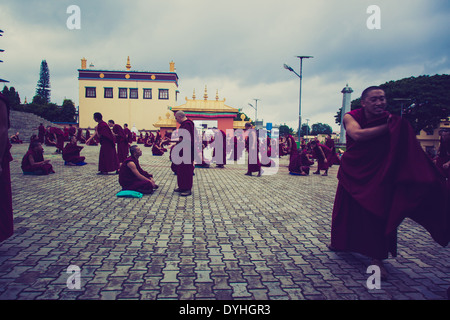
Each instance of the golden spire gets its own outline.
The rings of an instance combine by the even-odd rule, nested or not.
[[[216,101],[220,100],[219,99],[218,93],[218,89],[216,89]]]
[[[204,96],[204,100],[207,100],[208,96],[207,91],[207,87],[205,84],[205,91]]]
[[[130,59],[129,55],[127,59],[127,63],[126,67],[128,71],[131,69]]]
[[[196,98],[195,93],[195,89],[194,87],[192,99],[195,100]]]
[[[170,72],[175,72],[175,64],[172,60],[170,63]]]
[[[87,61],[85,58],[82,58],[81,61],[81,69],[86,69]]]

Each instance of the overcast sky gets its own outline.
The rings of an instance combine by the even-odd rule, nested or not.
[[[258,118],[276,124],[286,124],[297,130],[299,106],[299,77],[283,68],[283,64],[289,64],[298,74],[300,70],[298,55],[307,55],[315,58],[304,60],[302,88],[302,118],[311,125],[318,122],[327,123],[338,131],[334,116],[342,104],[342,89],[348,84],[354,91],[352,99],[357,98],[365,87],[413,76],[450,73],[450,1],[446,0],[342,0],[338,1],[272,0],[193,0],[135,1],[99,0],[80,1],[74,0],[0,0],[0,27],[5,33],[0,39],[0,47],[6,51],[0,54],[0,78],[9,80],[19,93],[23,103],[25,96],[29,102],[35,94],[41,61],[45,59],[50,67],[51,101],[60,105],[65,97],[78,104],[78,72],[83,56],[98,69],[113,70],[125,70],[127,55],[131,60],[132,70],[140,71],[169,72],[169,62],[173,60],[179,77],[179,104],[183,104],[195,89],[197,97],[201,97],[207,85],[209,98],[215,98],[216,89],[229,106],[241,109],[253,119],[256,111],[247,105],[258,99]],[[66,10],[71,4],[80,7],[81,29],[68,29],[66,22],[72,16]],[[367,8],[376,4],[380,9],[380,29],[369,29],[366,22],[377,22]]]

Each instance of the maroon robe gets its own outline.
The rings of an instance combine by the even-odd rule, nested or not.
[[[195,150],[194,146],[195,142],[194,143],[195,137],[195,128],[194,123],[189,119],[187,119],[181,123],[179,129],[184,129],[188,131],[190,135],[188,139],[190,139],[191,153],[191,159],[186,163],[182,162],[176,166],[177,170],[177,183],[180,190],[185,191],[191,190],[193,185],[194,161],[194,154]],[[180,136],[180,138],[177,144],[181,143],[183,137]]]
[[[45,141],[46,130],[44,125],[39,125],[38,130],[38,139],[41,144],[43,144]]]
[[[64,144],[65,140],[64,133],[60,128],[54,127],[50,127],[49,130],[50,136],[55,135],[56,137],[56,147],[58,150],[62,150],[64,148]]]
[[[125,159],[120,168],[119,175],[119,183],[122,187],[122,190],[129,190],[138,191],[149,190],[153,190],[153,185],[151,182],[138,179],[128,166],[128,162],[134,162],[139,173],[147,178],[152,178],[153,176],[147,172],[142,169],[139,163],[138,159],[131,156]]]
[[[336,150],[335,144],[334,140],[330,138],[329,140],[327,137],[325,144],[331,151],[330,152],[327,158],[328,166],[331,167],[332,165],[336,165],[340,164],[340,160],[337,155]]]
[[[85,158],[84,156],[80,156],[80,151],[84,148],[82,147],[71,143],[67,143],[63,150],[62,155],[63,160],[67,162],[76,163],[84,162]]]
[[[14,231],[13,218],[12,195],[11,183],[10,170],[10,163],[13,159],[10,152],[11,144],[6,140],[6,150],[4,151],[3,156],[0,160],[0,164],[2,169],[0,176],[0,242],[5,240],[12,236]],[[8,125],[9,129],[9,109],[7,104],[7,100],[0,92],[0,98],[4,103],[7,109]]]
[[[315,157],[318,161],[318,166],[317,170],[327,170],[330,166],[328,160],[329,156],[330,158],[331,151],[328,147],[322,144],[318,143],[317,143],[313,150]],[[323,157],[322,153],[319,148],[321,148],[325,157],[326,158]],[[327,160],[326,164],[324,159],[328,159]]]
[[[246,171],[250,173],[254,172],[258,172],[259,173],[261,169],[261,164],[259,154],[259,141],[257,133],[255,129],[250,129],[249,134],[246,138],[246,145],[248,153],[248,171]],[[250,145],[250,135],[252,135],[252,142]]]
[[[47,175],[54,172],[52,165],[50,163],[38,164],[34,164],[32,165],[29,160],[29,158],[30,154],[33,158],[35,163],[44,161],[43,153],[38,153],[30,149],[29,149],[22,159],[21,167],[23,172],[26,173],[32,173],[38,175]]]
[[[98,170],[103,173],[115,171],[119,169],[119,162],[115,146],[115,139],[113,134],[110,128],[106,122],[102,120],[98,123],[97,130],[101,146],[100,148]]]
[[[448,191],[445,185],[445,179],[422,150],[411,127],[407,121],[393,115],[388,125],[390,132],[365,142],[356,142],[347,135],[347,149],[342,157],[338,175],[339,182],[336,194],[332,217],[331,246],[338,250],[353,251],[377,259],[386,259],[389,253],[396,257],[397,249],[396,240],[397,228],[406,216],[422,225],[430,234],[436,242],[443,246],[448,245],[450,230],[450,209],[448,205]],[[386,123],[388,114],[369,123],[366,119],[362,108],[348,112],[364,129]]]
[[[115,135],[117,146],[117,154],[119,162],[120,163],[121,163],[127,159],[128,155],[129,147],[127,139],[124,131],[120,125],[116,124],[115,123],[112,130]]]
[[[76,128],[72,126],[70,126],[68,130],[69,136],[74,136],[76,133]]]
[[[133,136],[131,132],[128,127],[125,127],[123,130],[127,140],[130,145],[133,141]]]

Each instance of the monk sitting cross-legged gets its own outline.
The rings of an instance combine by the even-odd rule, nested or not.
[[[47,175],[55,172],[51,164],[50,165],[50,160],[44,160],[43,155],[44,151],[39,141],[31,141],[28,151],[24,156],[22,160],[22,164],[21,167],[24,174],[39,175]]]
[[[142,169],[139,163],[139,158],[142,154],[141,149],[136,145],[130,146],[130,152],[131,156],[129,157],[123,162],[119,171],[119,182],[123,190],[130,190],[139,192],[145,194],[152,194],[154,189],[157,189],[158,187],[155,182],[152,175]]]

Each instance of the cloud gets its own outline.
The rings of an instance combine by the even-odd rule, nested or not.
[[[78,102],[77,70],[83,57],[100,69],[124,70],[128,55],[134,70],[147,71],[169,71],[169,61],[175,61],[180,83],[180,97],[191,97],[193,88],[201,97],[206,84],[210,96],[215,96],[216,88],[229,105],[242,109],[254,118],[254,110],[247,105],[258,98],[258,116],[266,122],[285,123],[294,128],[298,126],[299,78],[282,67],[285,62],[299,72],[298,55],[310,55],[315,57],[304,62],[302,88],[302,117],[309,120],[310,125],[317,122],[329,123],[336,131],[334,116],[342,103],[341,89],[348,83],[354,90],[354,99],[366,86],[423,74],[449,73],[450,67],[449,51],[450,5],[446,0],[425,1],[419,0],[376,1],[381,11],[381,30],[370,30],[365,26],[369,15],[365,10],[375,2],[367,0],[318,1],[290,0],[269,1],[231,0],[227,1],[201,0],[134,1],[130,2],[105,0],[91,1],[46,0],[37,2],[13,1],[0,5],[0,28],[6,32],[0,40],[0,46],[7,51],[1,55],[0,76],[10,80],[22,97],[27,96],[29,101],[34,96],[41,60],[46,59],[49,65],[52,89],[52,101],[60,104],[65,97]],[[81,30],[70,30],[66,27],[67,7],[74,4],[81,8]]]

